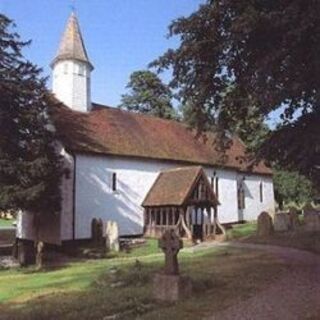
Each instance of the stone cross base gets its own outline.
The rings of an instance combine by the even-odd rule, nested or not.
[[[158,274],[159,273],[154,276],[153,283],[153,295],[155,299],[159,301],[163,301],[174,302],[190,296],[192,292],[192,283],[190,278],[177,275]]]

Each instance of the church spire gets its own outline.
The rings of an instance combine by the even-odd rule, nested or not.
[[[52,89],[55,96],[67,106],[74,110],[84,112],[90,111],[92,106],[91,101],[91,71],[94,69],[88,57],[82,37],[78,21],[74,12],[72,12],[68,20],[65,30],[61,39],[57,53],[51,65],[52,69]]]
[[[71,59],[86,63],[93,69],[93,66],[90,61],[87,54],[85,46],[83,40],[78,20],[73,10],[67,23],[65,30],[61,39],[59,47],[56,55],[51,65],[53,67],[56,62],[63,60],[67,60]]]

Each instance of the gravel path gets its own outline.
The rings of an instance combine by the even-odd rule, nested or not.
[[[308,252],[295,249],[274,246],[236,243],[226,243],[218,245],[223,246],[228,246],[258,250],[262,250],[275,255],[286,262],[288,266],[288,270],[280,280],[272,281],[269,287],[257,293],[257,295],[244,301],[240,301],[231,307],[208,318],[206,320],[320,320],[320,256]],[[205,244],[198,247],[209,246],[214,244]]]

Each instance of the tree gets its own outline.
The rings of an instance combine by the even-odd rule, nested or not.
[[[156,74],[150,71],[143,71],[145,70],[133,72],[130,77],[130,80],[126,87],[130,90],[129,94],[122,95],[121,103],[119,107],[132,111],[149,114],[162,118],[171,119],[176,117],[174,108],[171,103],[172,94],[168,86],[164,84]]]
[[[264,122],[273,111],[279,113],[281,121],[278,128],[269,132],[257,155],[260,158],[275,159],[284,167],[297,170],[313,180],[319,187],[320,175],[320,129],[318,125],[320,118],[320,63],[318,58],[320,47],[320,2],[315,0],[308,1],[300,0],[259,0],[245,1],[223,0],[211,0],[200,6],[198,10],[189,16],[174,20],[169,28],[169,36],[180,36],[180,46],[176,49],[171,49],[151,64],[160,72],[164,69],[173,69],[173,76],[170,86],[178,91],[178,96],[183,103],[191,100],[198,130],[208,126],[205,122],[211,122],[222,130],[234,128],[236,122],[249,119],[250,114],[257,112]],[[292,143],[291,132],[300,142]],[[253,128],[254,124],[247,120],[247,126]]]
[[[62,172],[62,162],[56,151],[56,137],[49,120],[50,98],[45,85],[46,79],[40,77],[41,70],[23,57],[22,49],[30,43],[21,41],[19,35],[11,30],[14,26],[11,20],[0,13],[0,126],[1,130],[0,141],[0,209],[22,210],[35,215],[36,230],[38,228],[39,218],[43,212],[59,213],[60,207],[60,180]]]
[[[283,204],[292,202],[297,204],[301,204],[312,201],[312,197],[313,195],[312,190],[312,186],[311,182],[304,177],[300,175],[296,172],[290,172],[276,168],[274,168],[274,174],[273,178],[275,191],[275,197],[280,209],[283,209]]]

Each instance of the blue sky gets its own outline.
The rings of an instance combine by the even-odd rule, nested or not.
[[[168,26],[173,19],[193,13],[204,0],[75,0],[75,5],[77,14],[89,57],[95,68],[92,74],[92,97],[94,102],[115,106],[119,104],[121,96],[125,91],[125,87],[132,72],[138,70],[146,68],[149,62],[161,55],[167,48],[177,46],[179,39],[167,39]],[[25,56],[44,69],[44,75],[52,75],[49,65],[54,56],[68,17],[71,11],[72,0],[0,0],[0,11],[15,21],[17,25],[17,31],[24,40],[32,39],[32,45],[24,51]]]

